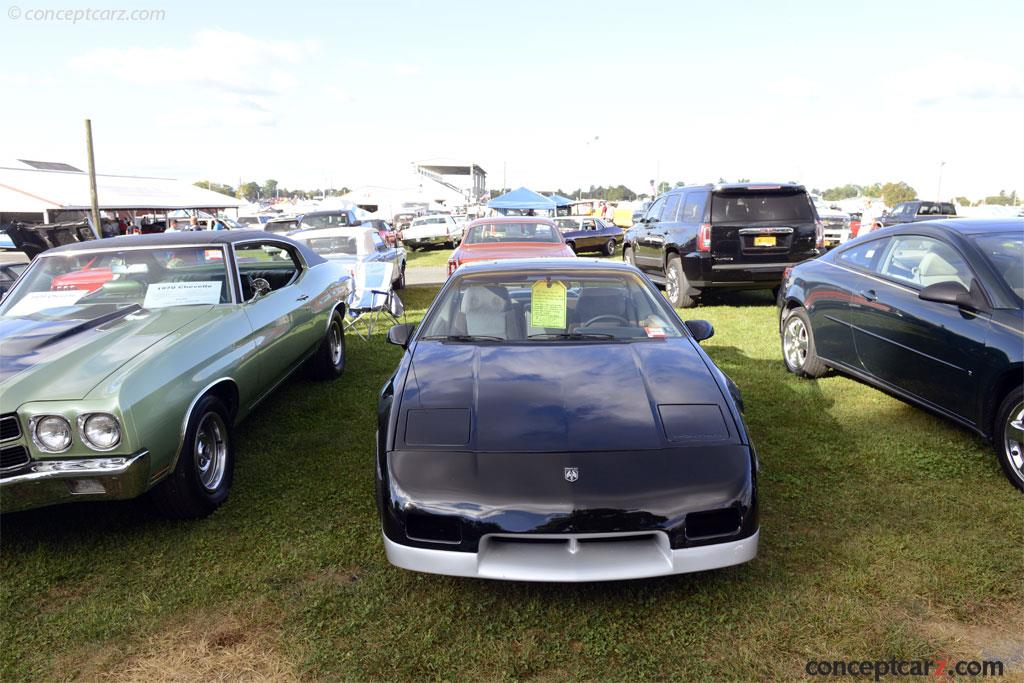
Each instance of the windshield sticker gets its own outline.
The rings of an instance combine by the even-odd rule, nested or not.
[[[198,282],[169,282],[152,284],[148,286],[143,304],[143,308],[157,308],[173,306],[194,305],[206,305],[219,303],[222,283],[217,281],[200,281]]]
[[[561,281],[542,280],[534,283],[531,290],[531,326],[537,328],[547,328],[566,329],[567,292],[566,287]]]
[[[73,305],[89,291],[86,290],[67,290],[32,292],[28,293],[6,312],[4,316],[28,316],[40,311],[55,308],[59,308]]]
[[[649,326],[645,326],[644,329],[648,337],[653,338],[661,338],[667,336],[666,330],[662,327]]]

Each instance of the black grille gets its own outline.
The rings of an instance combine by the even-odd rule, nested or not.
[[[17,467],[28,463],[30,459],[29,455],[25,447],[20,445],[8,446],[0,449],[0,469],[4,470]]]
[[[0,417],[0,441],[5,441],[17,438],[21,435],[20,425],[16,415],[10,414]]]

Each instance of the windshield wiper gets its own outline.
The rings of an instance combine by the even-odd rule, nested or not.
[[[609,340],[616,339],[615,335],[605,333],[587,332],[557,332],[553,333],[542,333],[532,334],[527,337],[530,339],[543,339],[566,340]]]
[[[455,334],[453,335],[435,335],[423,337],[422,341],[455,341],[462,342],[485,341],[506,341],[506,339],[498,336],[486,335]]]

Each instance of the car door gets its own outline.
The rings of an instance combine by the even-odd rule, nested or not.
[[[271,388],[288,374],[322,338],[323,330],[314,319],[313,305],[318,294],[307,267],[292,245],[274,240],[237,243],[234,250],[245,312],[252,328],[258,361],[260,382],[264,390]],[[252,282],[260,277],[271,285],[270,291],[261,296],[256,294]]]
[[[581,220],[581,227],[582,231],[580,235],[576,240],[578,250],[585,251],[591,251],[597,248],[599,243],[597,218],[588,217]]]
[[[664,236],[660,229],[659,223],[661,214],[667,200],[667,196],[662,196],[651,205],[645,215],[637,237],[635,257],[636,265],[643,270],[661,273],[662,266],[662,249],[664,241]]]
[[[969,312],[952,305],[920,300],[918,296],[923,287],[945,281],[956,281],[968,288],[980,285],[966,260],[950,243],[933,236],[902,234],[891,237],[874,269],[876,273],[854,297],[857,306],[852,318],[856,351],[864,369],[877,379],[973,423],[972,393],[963,390],[964,384],[978,372],[983,359],[989,324],[986,316]]]

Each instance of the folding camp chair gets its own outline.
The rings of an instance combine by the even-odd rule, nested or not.
[[[383,323],[391,322],[397,324],[404,315],[404,305],[393,289],[393,264],[382,262],[367,262],[358,264],[355,273],[355,288],[350,296],[348,304],[348,317],[345,323],[345,330],[350,330],[365,341],[369,339],[375,328]],[[366,327],[361,330],[360,322]]]

